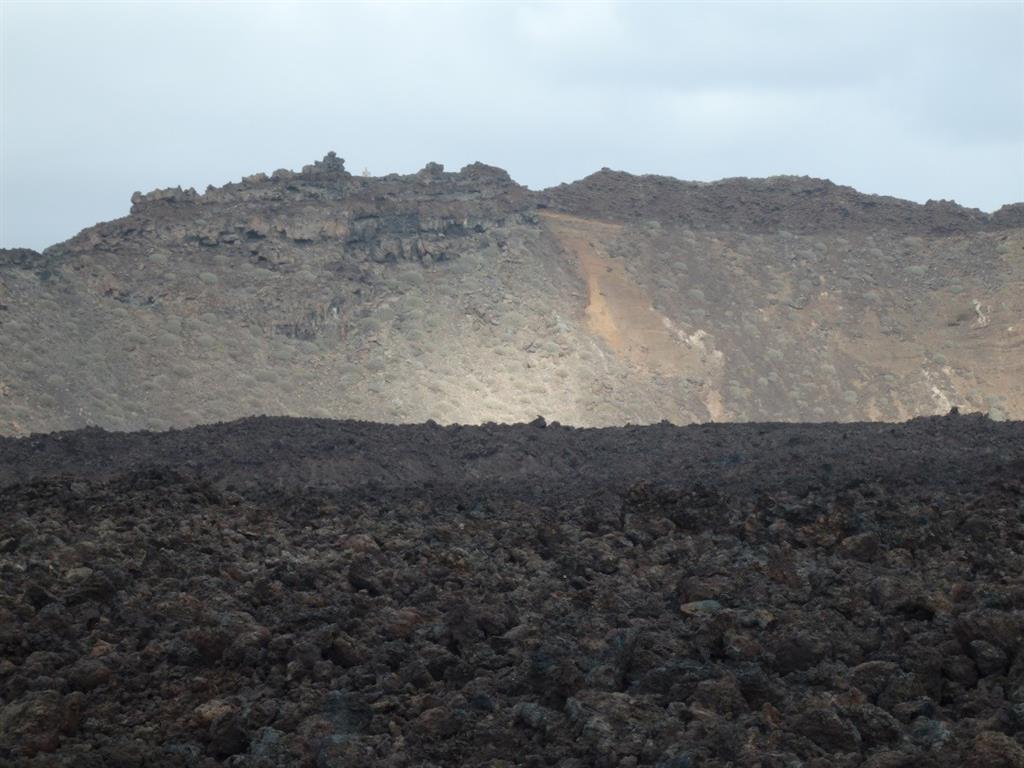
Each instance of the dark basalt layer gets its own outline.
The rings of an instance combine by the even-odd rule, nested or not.
[[[578,181],[535,193],[514,182],[505,170],[475,162],[454,174],[431,162],[416,174],[375,177],[354,176],[345,169],[344,161],[332,153],[297,172],[281,169],[272,174],[258,173],[204,192],[177,187],[132,194],[131,216],[91,227],[66,243],[49,248],[51,257],[68,257],[84,249],[119,249],[123,240],[168,245],[239,246],[239,252],[272,254],[275,239],[290,244],[339,243],[378,261],[422,260],[424,256],[445,254],[444,239],[478,233],[519,221],[534,221],[531,211],[538,208],[609,221],[655,221],[703,230],[763,233],[785,230],[799,234],[884,231],[903,234],[951,235],[1024,226],[1024,204],[1010,204],[991,215],[947,201],[929,201],[923,205],[891,197],[863,194],[852,188],[809,177],[736,178],[707,183],[653,175],[640,176],[604,169]]]
[[[774,232],[781,229],[800,234],[884,230],[909,234],[945,235],[1023,226],[1022,204],[1006,205],[992,215],[943,200],[920,204],[888,196],[870,195],[825,179],[793,176],[762,178],[734,178],[711,182],[696,182],[655,175],[638,176],[605,168],[579,181],[546,190],[542,198],[549,207],[576,215],[618,221],[651,220],[681,224],[697,229],[755,232]]]
[[[161,435],[82,432],[0,441],[0,764],[15,766],[544,766],[609,768],[703,766],[1020,766],[1024,758],[1024,423],[949,416],[895,425],[767,425],[570,430],[552,425],[450,428],[258,419]]]
[[[259,173],[202,193],[179,187],[132,194],[131,215],[87,229],[68,242],[47,250],[52,258],[70,258],[84,249],[119,250],[127,244],[167,248],[195,246],[222,247],[239,255],[257,255],[257,262],[272,267],[280,261],[283,249],[325,243],[346,249],[347,255],[379,262],[442,260],[454,256],[449,240],[472,240],[471,236],[517,220],[535,206],[530,192],[512,181],[505,171],[477,162],[456,173],[446,173],[440,164],[430,163],[417,174],[376,177],[353,176],[344,168],[344,161],[332,153],[297,172],[281,169],[270,175]]]
[[[365,487],[371,493],[436,487],[500,493],[530,500],[555,494],[576,498],[587,491],[623,492],[640,480],[662,485],[713,485],[744,496],[872,483],[901,488],[949,492],[980,492],[996,477],[1024,477],[1024,422],[995,423],[980,415],[920,418],[903,424],[710,424],[679,427],[668,424],[584,429],[544,423],[470,426],[402,425],[265,416],[162,433],[115,433],[97,429],[0,439],[0,486],[42,477],[83,476],[106,479],[152,468],[174,468],[236,490],[316,490],[351,493]]]

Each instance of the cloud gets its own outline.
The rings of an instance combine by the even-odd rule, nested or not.
[[[945,196],[988,210],[1024,197],[1024,9],[1020,4],[448,4],[7,3],[2,7],[3,89],[1,244],[45,247],[95,222],[126,214],[130,192],[162,186],[220,184],[254,171],[299,166],[334,148],[357,170],[411,172],[432,159],[454,168],[477,159],[506,167],[517,180],[536,188],[576,179],[603,166],[701,179],[779,173],[822,175],[866,190],[920,200]]]

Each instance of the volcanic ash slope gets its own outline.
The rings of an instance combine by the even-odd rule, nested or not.
[[[919,205],[806,178],[733,179],[707,184],[604,170],[575,183],[536,193],[513,182],[503,170],[476,163],[452,174],[433,163],[412,176],[353,177],[334,154],[300,171],[258,174],[204,193],[172,188],[133,196],[130,216],[90,228],[44,252],[0,251],[0,434],[22,434],[95,424],[110,429],[165,429],[259,414],[459,423],[528,421],[538,414],[579,427],[650,422],[896,420],[959,409],[1018,419],[1024,412],[1024,205],[1010,205],[990,215],[942,201]]]

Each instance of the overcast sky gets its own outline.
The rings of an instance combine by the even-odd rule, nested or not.
[[[870,192],[917,200],[950,199],[988,211],[1024,196],[1024,3],[906,4],[453,4],[55,3],[2,1],[2,191],[0,245],[44,248],[94,223],[127,214],[132,191],[179,185],[204,189],[258,171],[299,167],[335,149],[353,172],[412,172],[434,160],[453,170],[477,160],[504,167],[519,181],[535,189],[582,177],[602,167],[691,179],[796,174],[825,177]]]

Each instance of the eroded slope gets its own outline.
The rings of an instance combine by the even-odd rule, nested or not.
[[[348,417],[400,422],[526,421],[538,414],[576,425],[725,420],[895,419],[962,408],[1012,418],[1022,416],[1024,234],[1017,205],[989,216],[944,202],[921,206],[805,179],[732,180],[706,185],[604,172],[572,185],[536,194],[514,183],[504,171],[477,164],[450,174],[433,163],[414,176],[354,177],[331,155],[299,172],[261,174],[202,193],[177,189],[134,196],[131,216],[91,228],[42,254],[21,250],[0,254],[0,433],[21,434],[93,424],[116,429],[165,428],[260,414]]]

